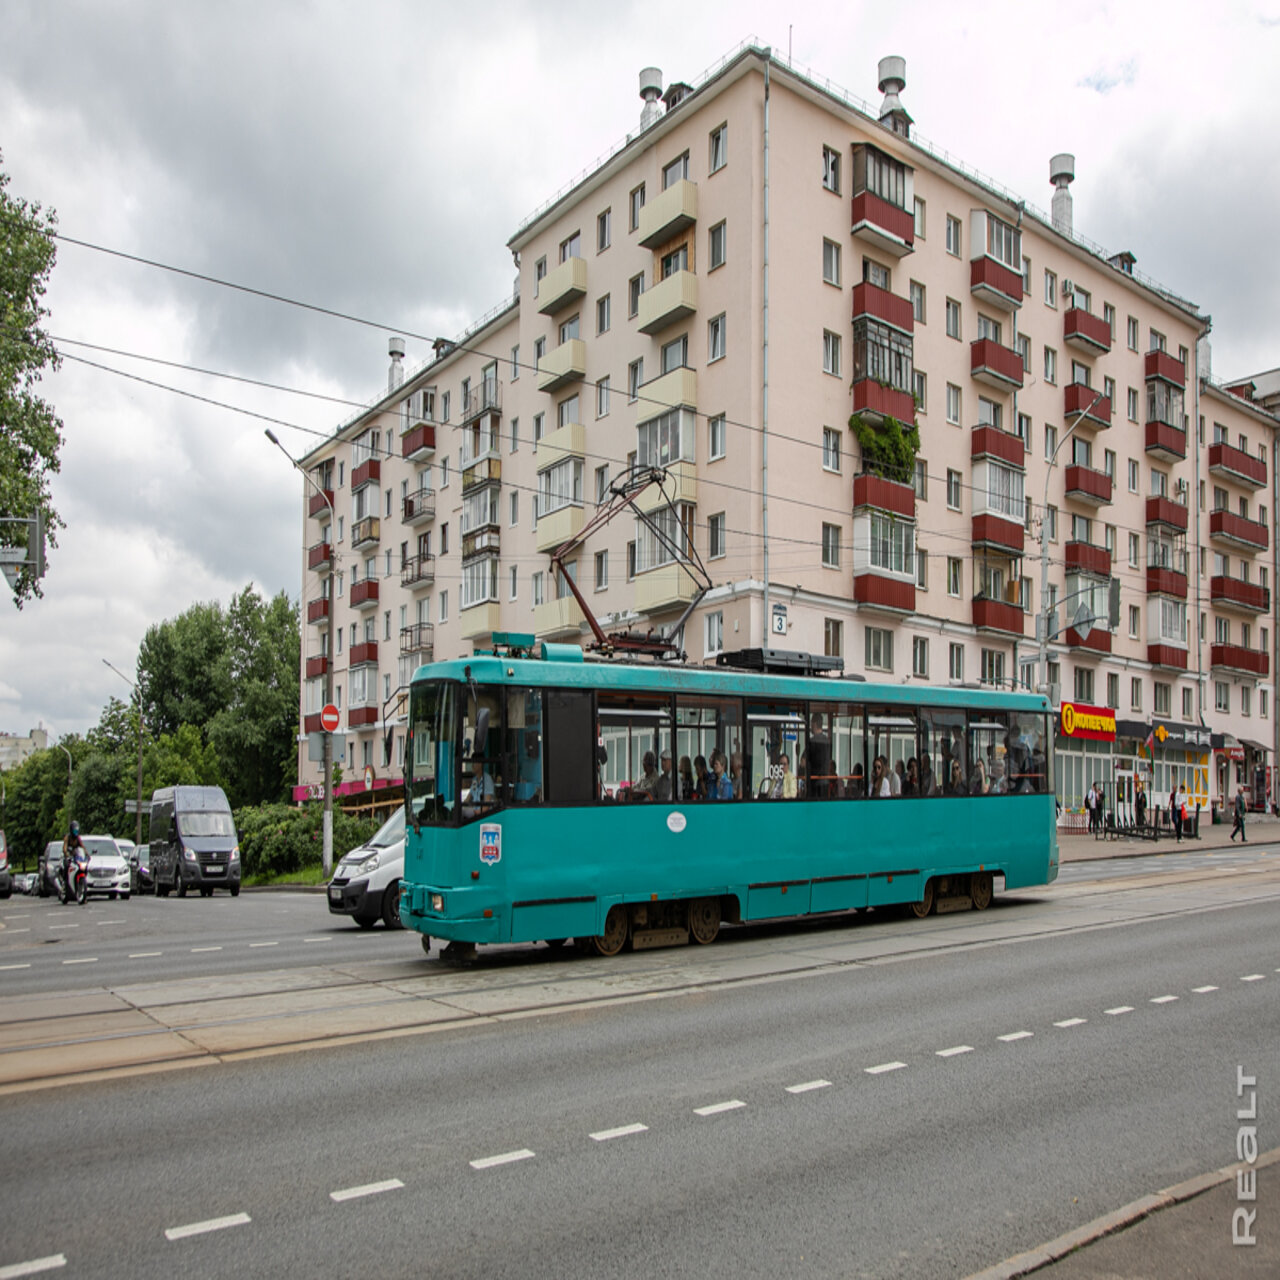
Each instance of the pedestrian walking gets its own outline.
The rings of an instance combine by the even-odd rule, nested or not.
[[[1096,795],[1095,784],[1091,783],[1085,799],[1088,818],[1088,831],[1092,834],[1096,832]]]
[[[1245,820],[1247,808],[1244,795],[1244,787],[1240,786],[1234,801],[1234,823],[1230,838],[1234,842],[1238,830],[1242,843],[1247,842],[1245,834]]]
[[[1147,802],[1146,795],[1140,780],[1136,786],[1135,809],[1137,827],[1140,831],[1145,826]]]
[[[1173,826],[1176,838],[1180,842],[1182,838],[1182,821],[1179,788],[1175,786],[1171,791],[1169,802],[1169,813],[1170,821]]]

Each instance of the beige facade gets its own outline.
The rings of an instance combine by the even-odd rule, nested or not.
[[[42,726],[31,730],[27,736],[0,733],[0,770],[15,769],[36,751],[45,750],[48,746],[48,733]]]
[[[683,632],[690,661],[712,661],[716,650],[766,646],[842,654],[848,672],[918,683],[1046,681],[1062,699],[1114,707],[1130,744],[1157,722],[1194,729],[1192,748],[1174,760],[1158,750],[1151,786],[1182,777],[1206,799],[1254,771],[1275,741],[1271,576],[1275,573],[1273,455],[1276,420],[1261,404],[1197,378],[1208,320],[1195,306],[1134,273],[1132,257],[1106,258],[1071,234],[1069,186],[1059,180],[1053,220],[1035,214],[915,144],[901,109],[880,121],[755,50],[745,50],[656,119],[511,238],[520,271],[515,299],[402,380],[395,359],[388,394],[304,460],[335,506],[308,491],[303,579],[304,727],[316,730],[323,697],[327,593],[333,583],[335,696],[347,736],[346,776],[400,776],[404,710],[396,696],[419,661],[470,654],[497,630],[588,641],[581,607],[551,580],[548,553],[575,536],[611,483],[634,461],[668,467],[667,504],[648,492],[639,502],[698,552],[712,584]],[[669,627],[694,595],[697,574],[628,518],[596,532],[577,554],[575,580],[605,627]],[[915,477],[871,474],[849,423],[855,413],[865,428],[915,416],[921,441]],[[1041,668],[1035,617],[1048,604],[1052,632]],[[1107,627],[1110,581],[1119,580],[1120,625]],[[319,776],[300,747],[300,784]]]

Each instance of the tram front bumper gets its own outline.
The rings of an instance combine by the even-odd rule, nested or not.
[[[401,899],[401,917],[403,922],[425,934],[443,939],[481,944],[501,941],[502,920],[497,907],[484,905],[492,899],[490,894],[469,889],[450,889],[434,886],[403,884]]]

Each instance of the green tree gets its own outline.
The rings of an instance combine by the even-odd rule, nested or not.
[[[56,214],[8,193],[9,178],[0,166],[0,546],[27,546],[32,526],[6,521],[34,519],[38,510],[43,517],[48,545],[56,545],[56,530],[64,525],[52,504],[49,477],[60,469],[59,450],[63,442],[62,423],[50,405],[35,393],[43,372],[60,366],[57,351],[40,322],[49,314],[42,301],[55,260]],[[33,595],[42,595],[40,584],[29,565],[19,571],[14,590],[18,608]]]
[[[175,618],[149,627],[140,647],[138,662],[138,678],[146,723],[156,735],[175,734],[182,725],[197,725],[203,735],[210,720],[230,702],[228,651],[226,618],[219,603],[197,603]]]
[[[143,788],[144,802],[156,788],[178,785],[225,785],[217,749],[204,743],[200,730],[195,724],[182,724],[174,734],[164,734],[148,745],[144,743],[143,774]]]
[[[33,753],[16,769],[5,773],[6,793],[5,820],[6,838],[12,855],[30,869],[46,843],[59,835],[58,822],[67,791],[68,761],[60,749],[55,748]]]
[[[126,815],[123,808],[124,782],[135,775],[127,769],[124,754],[92,749],[76,766],[71,785],[66,795],[64,812],[66,823],[75,817],[83,834],[125,834],[134,830],[134,818]]]

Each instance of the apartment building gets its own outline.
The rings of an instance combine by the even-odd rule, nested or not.
[[[573,538],[631,465],[665,467],[667,482],[638,496],[652,524],[619,519],[590,535],[568,570],[604,628],[669,629],[710,579],[681,637],[690,661],[761,645],[842,655],[847,671],[898,682],[1047,685],[1065,711],[1058,746],[1060,796],[1073,806],[1095,777],[1130,793],[1137,778],[1161,796],[1180,780],[1205,804],[1246,781],[1263,802],[1275,741],[1272,604],[1275,416],[1264,403],[1208,379],[1208,318],[1194,305],[1138,273],[1133,253],[1107,255],[1073,233],[1070,155],[1050,159],[1053,211],[1044,215],[937,154],[914,137],[901,58],[881,61],[879,111],[809,79],[764,50],[745,46],[694,87],[641,72],[641,125],[608,159],[523,223],[508,243],[520,270],[514,297],[408,374],[395,338],[386,394],[307,456],[303,730],[317,733],[328,678],[346,730],[343,790],[399,784],[404,741],[403,690],[419,662],[483,649],[495,630],[588,641],[583,611],[548,556]],[[865,441],[914,422],[921,440],[912,475],[893,474]],[[1115,732],[1073,731],[1075,708],[1109,712]],[[320,777],[300,743],[299,797]],[[1118,625],[1108,625],[1113,580],[1121,592]]]

